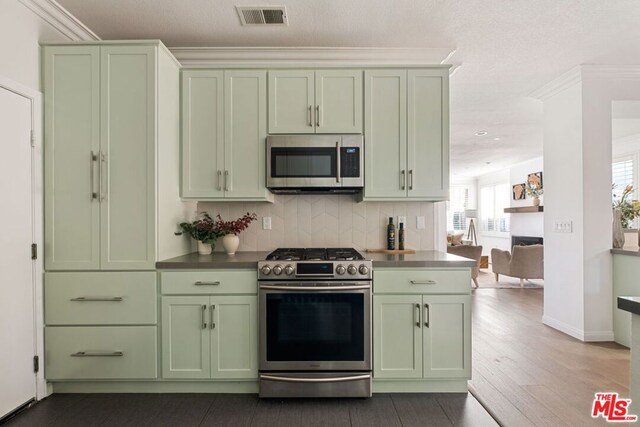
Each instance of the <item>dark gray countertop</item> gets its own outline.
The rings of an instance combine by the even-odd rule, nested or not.
[[[156,263],[156,269],[208,269],[231,268],[257,268],[257,262],[265,259],[269,252],[238,252],[232,256],[215,252],[211,255],[200,255],[193,253],[161,261]],[[373,267],[407,267],[446,268],[458,267],[467,268],[475,266],[475,261],[438,251],[420,251],[413,254],[397,255],[363,252],[365,258],[373,260]]]
[[[637,315],[640,315],[640,297],[626,296],[621,296],[617,298],[617,305],[620,310],[624,310]]]
[[[640,249],[626,249],[622,248],[616,249],[614,248],[609,251],[613,254],[623,255],[634,256],[639,256],[640,258]]]

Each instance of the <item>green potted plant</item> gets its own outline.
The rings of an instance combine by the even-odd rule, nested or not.
[[[543,188],[535,184],[527,183],[526,186],[526,193],[531,197],[533,202],[533,206],[539,206],[540,204],[540,197],[543,193],[544,192]]]
[[[221,235],[215,225],[215,223],[208,213],[203,212],[198,215],[194,221],[190,222],[183,222],[179,224],[179,226],[183,233],[190,236],[198,242],[198,253],[202,255],[210,255],[217,240]]]

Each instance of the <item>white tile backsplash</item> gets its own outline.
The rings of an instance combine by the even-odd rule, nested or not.
[[[405,247],[418,250],[433,250],[435,246],[434,239],[434,204],[430,202],[370,202],[356,203],[355,196],[347,195],[274,195],[274,203],[208,202],[198,202],[198,212],[206,211],[213,217],[219,213],[225,220],[238,218],[247,212],[256,213],[259,218],[246,230],[240,234],[240,251],[269,251],[279,247],[354,247],[360,250],[386,247],[386,227],[389,217],[393,216],[397,227],[397,216],[407,216]],[[427,227],[423,230],[416,229],[416,218],[419,214],[425,216]],[[262,220],[263,216],[271,216],[272,230],[262,230]],[[221,244],[217,244],[215,251],[222,251]]]

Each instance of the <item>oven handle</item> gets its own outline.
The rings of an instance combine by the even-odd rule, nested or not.
[[[353,381],[370,379],[372,374],[364,374],[362,375],[340,377],[318,378],[308,378],[286,377],[267,375],[260,375],[260,379],[276,381],[288,382],[311,383],[317,383],[340,382]]]
[[[273,290],[282,290],[305,291],[324,291],[328,290],[331,291],[354,290],[370,289],[370,285],[361,285],[339,286],[310,287],[302,286],[289,286],[267,285],[260,285],[260,289]]]

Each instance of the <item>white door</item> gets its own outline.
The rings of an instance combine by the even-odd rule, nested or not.
[[[0,353],[0,418],[34,398],[36,394],[36,376],[33,370],[33,358],[35,352],[34,303],[34,278],[30,247],[33,239],[32,178],[32,158],[30,142],[31,120],[31,103],[29,99],[0,87],[0,195],[2,202],[0,212],[0,223],[2,227],[0,234],[0,342],[3,349]]]

